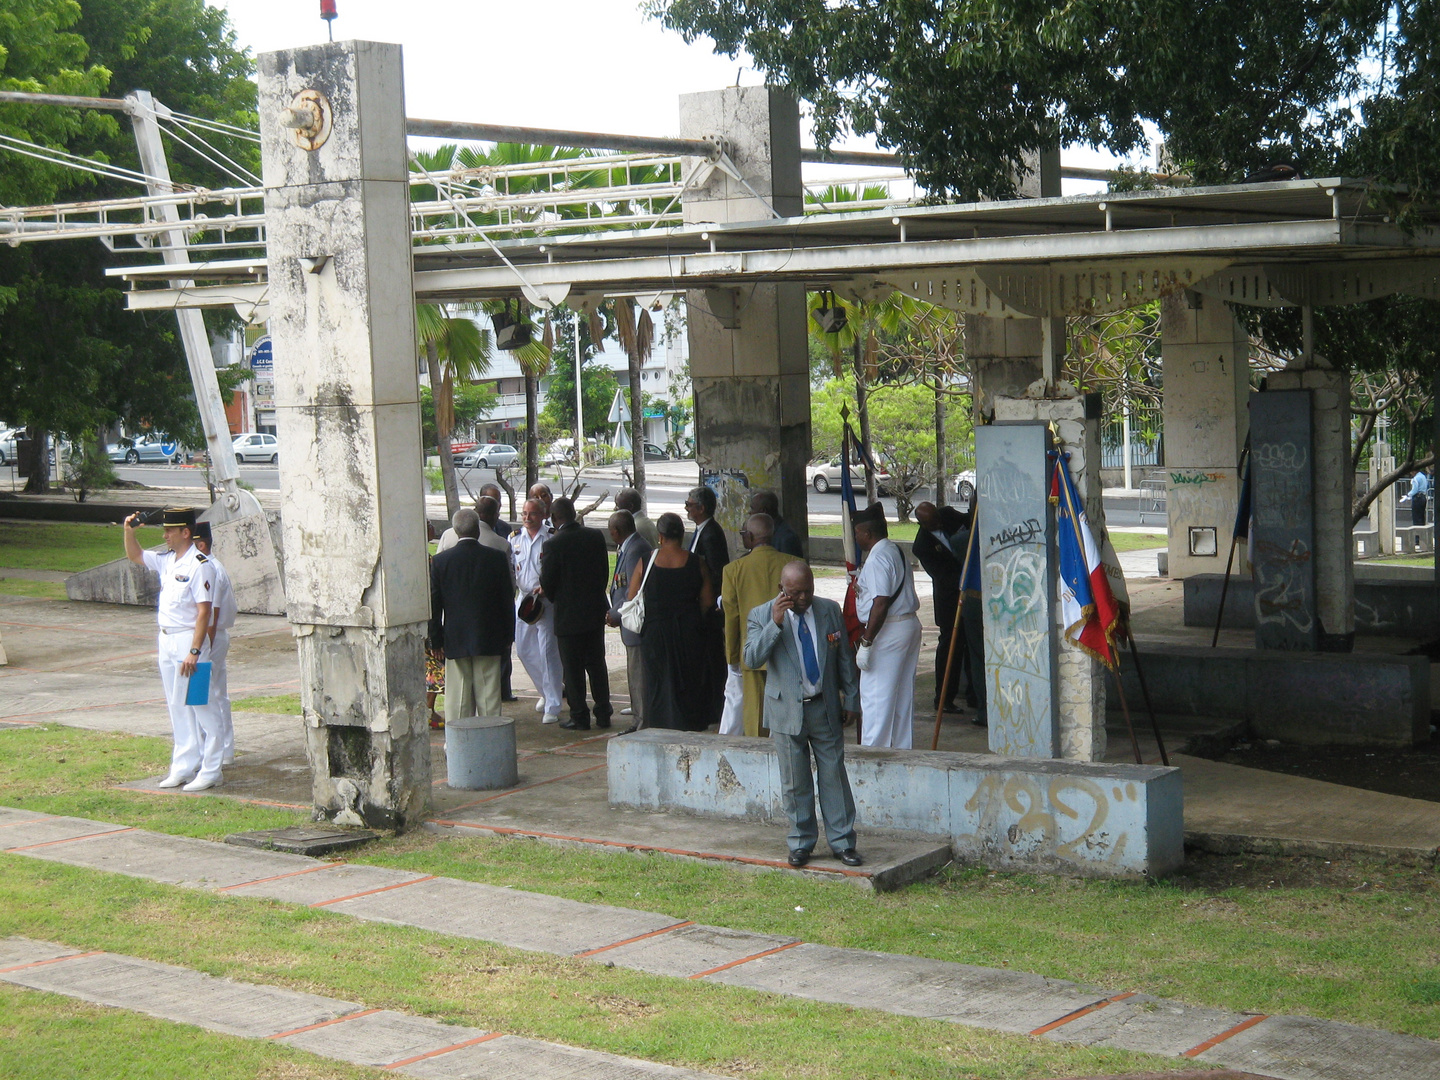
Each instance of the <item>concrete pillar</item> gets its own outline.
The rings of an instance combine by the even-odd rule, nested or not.
[[[763,487],[779,492],[784,518],[808,541],[806,467],[810,454],[810,405],[805,293],[800,284],[759,285],[741,289],[693,290],[687,294],[688,334],[696,413],[696,446],[702,481],[713,487],[721,500],[717,516],[733,543],[748,509],[748,492]],[[798,108],[791,97],[763,87],[731,87],[723,90],[684,95],[680,98],[680,135],[689,138],[719,137],[744,184],[719,166],[685,196],[684,214],[687,223],[763,221],[774,215],[799,216],[803,211]],[[697,159],[687,159],[683,168],[689,173]]]
[[[1057,336],[1046,332],[1043,324],[1064,321],[1027,318],[1009,319],[967,315],[965,319],[965,346],[974,382],[972,398],[976,417],[987,422],[992,417],[999,397],[1021,398],[1032,384],[1046,378],[1045,354],[1047,345],[1053,346]],[[1063,332],[1058,338],[1063,350]]]
[[[1104,561],[1111,588],[1122,604],[1129,604],[1123,578],[1105,527],[1102,486],[1099,478],[1100,446],[1100,404],[1098,394],[1082,397],[1030,399],[997,398],[995,410],[996,422],[1037,421],[1049,424],[1056,440],[1056,448],[1070,454],[1070,472]],[[1057,757],[1070,760],[1102,761],[1106,753],[1106,670],[1102,664],[1065,638],[1059,602],[1052,604],[1056,643],[1056,692],[1059,740]]]
[[[401,50],[397,45],[349,41],[260,55],[258,97],[266,203],[271,328],[278,356],[275,386],[288,614],[299,643],[301,689],[316,816],[340,823],[402,829],[418,823],[428,808],[431,777],[422,652],[429,612]]]
[[[1248,431],[1249,361],[1248,336],[1223,300],[1191,294],[1173,294],[1162,301],[1161,345],[1164,375],[1163,416],[1169,544],[1169,575],[1176,579],[1202,573],[1223,573],[1230,547],[1239,495],[1238,464]],[[1237,555],[1236,572],[1245,572],[1243,544]]]
[[[1351,652],[1355,633],[1353,551],[1351,516],[1354,483],[1350,441],[1350,389],[1348,373],[1328,368],[1295,366],[1269,375],[1266,384],[1271,391],[1309,389],[1311,398],[1313,482],[1315,606],[1319,651]]]
[[[1396,505],[1395,488],[1393,484],[1386,487],[1371,504],[1369,514],[1370,519],[1375,529],[1377,550],[1366,554],[1392,555],[1396,553]],[[1378,439],[1373,445],[1369,470],[1369,478],[1372,491],[1377,485],[1380,477],[1395,470],[1395,462],[1387,442]]]

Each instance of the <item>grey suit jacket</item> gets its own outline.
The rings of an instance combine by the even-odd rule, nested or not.
[[[609,593],[610,601],[610,614],[619,619],[619,606],[626,601],[631,577],[634,573],[644,574],[654,548],[637,533],[626,539],[623,553],[617,553],[615,570],[612,576]],[[640,645],[640,636],[621,627],[622,643],[628,647]]]
[[[777,625],[772,616],[772,601],[768,600],[749,611],[744,661],[750,668],[767,667],[763,716],[765,724],[771,731],[791,735],[801,735],[803,723],[803,694],[799,651],[790,628]],[[822,670],[821,685],[827,716],[838,728],[842,721],[842,710],[859,711],[859,682],[840,606],[833,601],[815,596],[812,603],[818,639],[816,643]]]

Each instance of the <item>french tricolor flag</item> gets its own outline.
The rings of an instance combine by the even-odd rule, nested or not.
[[[1061,601],[1065,638],[1114,670],[1116,657],[1113,639],[1119,616],[1119,608],[1113,594],[1084,508],[1069,473],[1070,454],[1051,451],[1049,455],[1054,461],[1049,499],[1057,505],[1057,541],[1061,587]]]

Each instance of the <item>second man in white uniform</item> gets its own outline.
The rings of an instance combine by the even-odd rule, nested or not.
[[[561,664],[558,643],[554,634],[554,609],[548,601],[542,601],[543,613],[538,621],[530,625],[517,617],[515,631],[515,652],[541,696],[536,711],[543,711],[543,723],[557,723],[562,705],[561,686]],[[525,597],[538,594],[540,586],[540,563],[543,546],[551,534],[544,521],[548,508],[539,499],[528,499],[524,505],[522,517],[523,526],[509,537],[515,581],[522,604]]]
[[[862,724],[861,745],[905,749],[912,748],[914,716],[914,687],[921,642],[921,626],[917,616],[918,600],[912,575],[902,550],[888,538],[883,507],[876,503],[855,517],[855,539],[867,556],[856,582],[856,614],[864,626],[856,658],[859,669]]]

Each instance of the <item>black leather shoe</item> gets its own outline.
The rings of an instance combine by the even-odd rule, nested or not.
[[[609,718],[601,719],[597,717],[594,722],[594,727],[601,729],[609,729],[611,726],[611,721]]]
[[[632,725],[618,733],[621,735],[627,735],[640,730],[638,725]]]
[[[863,860],[855,848],[850,848],[836,853],[836,857],[843,863],[848,866],[859,866],[863,864]]]
[[[797,868],[801,868],[808,864],[811,856],[811,852],[795,850],[789,852],[788,858],[788,862],[791,867]]]
[[[988,728],[987,720],[978,716],[973,718],[969,721],[975,726],[982,728]]]
[[[557,725],[562,729],[573,731],[587,731],[591,729],[591,725],[588,721],[583,723],[572,720],[564,720]]]

